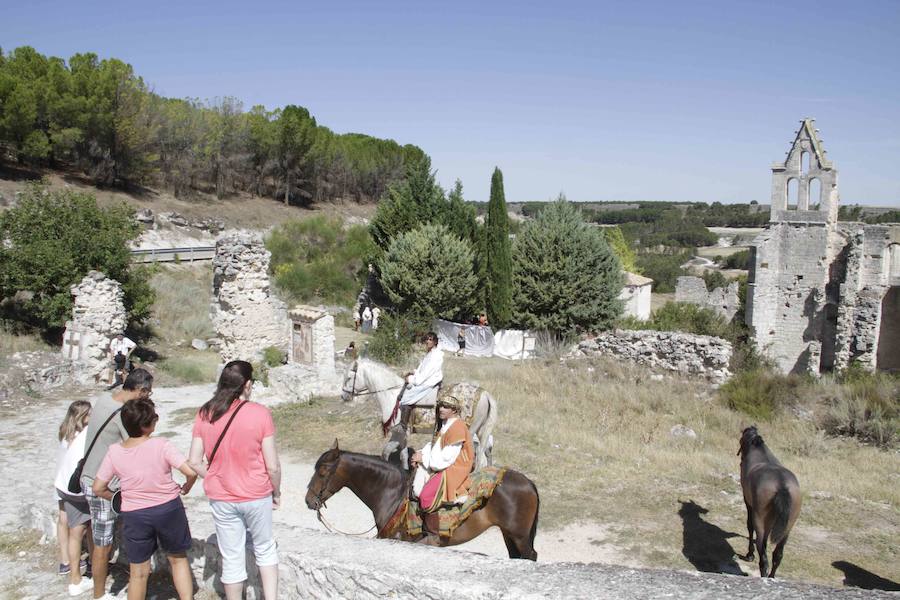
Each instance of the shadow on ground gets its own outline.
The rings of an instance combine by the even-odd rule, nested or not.
[[[889,580],[847,561],[835,561],[831,565],[844,573],[844,580],[843,582],[845,586],[874,590],[895,591],[900,591],[900,583]]]
[[[727,540],[733,537],[743,537],[738,534],[726,531],[713,524],[704,521],[700,515],[708,514],[708,510],[691,500],[687,502],[680,501],[681,507],[678,514],[682,519],[683,525],[683,544],[682,553],[697,570],[702,572],[723,573],[739,575],[746,575],[735,560],[733,548]]]

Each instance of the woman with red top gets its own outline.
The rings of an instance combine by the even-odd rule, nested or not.
[[[169,558],[173,582],[180,600],[186,600],[193,597],[191,572],[186,553],[191,548],[191,536],[185,511],[180,495],[188,494],[198,475],[189,465],[180,451],[166,438],[151,438],[158,419],[153,402],[149,399],[132,399],[124,403],[121,413],[122,424],[130,437],[122,443],[111,445],[98,470],[92,486],[95,495],[111,501],[113,495],[107,484],[116,476],[120,480],[122,501],[121,513],[125,551],[131,564],[127,600],[142,600],[146,595],[148,577],[150,573],[150,560],[157,548],[157,539]],[[172,479],[172,469],[178,469],[187,479],[182,486]]]
[[[270,411],[266,407],[250,401],[252,382],[252,366],[247,361],[230,361],[222,370],[214,396],[201,407],[195,420],[189,462],[204,479],[204,487],[210,502],[217,533],[217,541],[223,564],[221,579],[228,600],[242,599],[244,583],[247,578],[245,558],[246,534],[250,532],[265,599],[276,600],[278,590],[278,558],[272,528],[272,511],[280,505],[280,465],[275,445],[275,427]]]

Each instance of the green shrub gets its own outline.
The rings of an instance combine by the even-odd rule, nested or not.
[[[422,329],[409,320],[389,313],[383,313],[379,321],[379,327],[373,333],[365,350],[368,356],[388,364],[398,365],[404,362],[411,353],[418,329]]]
[[[34,293],[32,298],[15,307],[15,313],[7,317],[30,327],[45,329],[63,326],[70,317],[72,305],[71,286],[77,283],[91,270],[96,270],[123,284],[124,303],[130,319],[134,324],[146,318],[153,300],[153,291],[148,284],[145,270],[129,270],[131,257],[127,243],[137,235],[138,227],[132,216],[131,209],[124,204],[106,208],[99,207],[93,195],[72,189],[52,190],[43,183],[28,185],[16,207],[0,213],[0,289],[0,298],[8,297],[23,289]]]
[[[719,270],[704,270],[701,276],[706,285],[707,290],[711,291],[718,288],[723,288],[729,286],[730,280],[723,275]]]
[[[380,264],[381,283],[388,296],[402,314],[425,319],[435,317],[451,319],[470,314],[476,309],[473,303],[477,282],[473,269],[474,252],[468,242],[457,237],[442,224],[425,224],[413,230],[400,234],[393,239]]]
[[[619,327],[634,329],[646,329],[662,331],[678,331],[700,335],[707,335],[720,337],[731,340],[733,336],[731,328],[728,322],[714,311],[694,304],[681,302],[670,302],[655,311],[647,321],[640,321],[633,318],[619,320]]]
[[[547,205],[536,218],[525,225],[513,244],[513,274],[515,322],[523,327],[560,334],[602,330],[610,327],[622,312],[622,303],[618,298],[622,288],[622,271],[620,262],[600,231],[584,222],[579,208],[561,195],[558,200]]]
[[[750,266],[750,250],[746,249],[732,254],[726,257],[720,262],[718,261],[722,268],[727,269],[734,269],[749,270]]]
[[[657,293],[671,293],[675,291],[676,281],[679,276],[685,275],[685,271],[680,267],[691,258],[691,252],[678,252],[670,254],[642,253],[637,256],[637,265],[643,275],[653,279],[652,290]]]
[[[341,219],[324,216],[316,216],[305,220],[288,222],[275,229],[266,240],[266,247],[272,253],[271,267],[277,287],[293,302],[304,302],[352,305],[364,283],[367,275],[367,261],[375,251],[366,227],[354,226],[344,229]]]
[[[783,375],[763,369],[738,373],[719,388],[719,395],[725,405],[732,409],[742,412],[755,419],[769,421],[783,408],[797,403],[801,389],[808,385],[806,380],[796,375]]]
[[[285,360],[284,352],[278,348],[270,345],[263,350],[263,363],[268,367],[276,367],[284,364]]]
[[[160,361],[158,364],[161,370],[184,383],[207,383],[215,381],[216,371],[216,366],[213,361],[202,357],[177,356]]]
[[[842,377],[842,384],[834,395],[829,398],[820,425],[826,432],[836,435],[849,435],[882,446],[892,446],[900,442],[900,378],[883,373],[868,373],[854,366]]]

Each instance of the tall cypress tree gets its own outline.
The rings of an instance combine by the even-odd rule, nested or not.
[[[496,327],[506,327],[512,320],[512,281],[511,248],[509,237],[509,226],[503,184],[502,172],[496,166],[492,176],[490,198],[485,226],[485,242],[484,247],[486,263],[485,300],[487,315],[490,323]]]

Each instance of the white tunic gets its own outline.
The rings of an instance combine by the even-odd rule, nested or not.
[[[443,353],[438,347],[434,347],[425,356],[414,373],[407,378],[407,388],[401,401],[401,405],[410,405],[416,403],[429,395],[434,387],[443,380],[442,366],[443,362]]]

